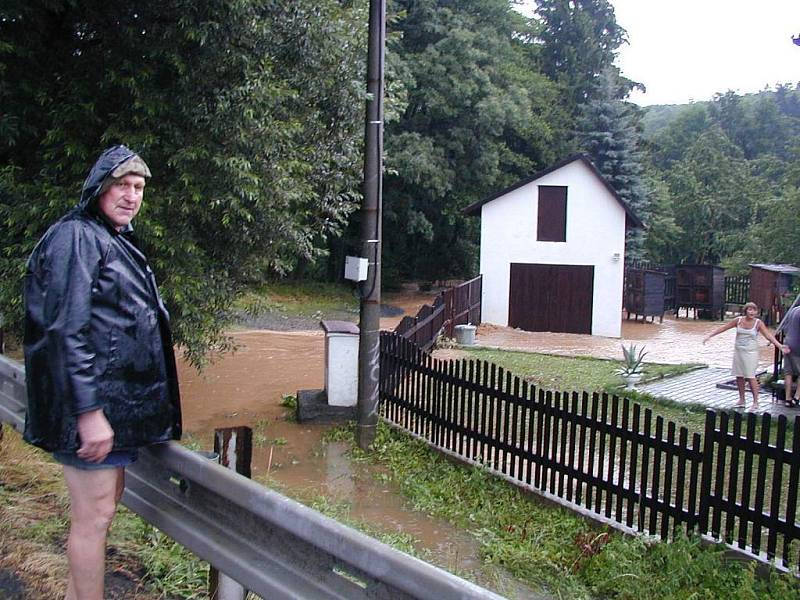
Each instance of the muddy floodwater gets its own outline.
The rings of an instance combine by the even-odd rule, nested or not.
[[[314,389],[323,387],[324,337],[321,332],[242,331],[233,334],[240,350],[214,363],[200,374],[183,362],[179,366],[184,412],[185,431],[189,440],[204,449],[212,447],[214,428],[246,425],[253,429],[253,479],[274,481],[282,492],[307,500],[322,496],[347,505],[351,517],[385,532],[403,532],[418,540],[420,551],[426,552],[437,565],[456,573],[471,573],[471,578],[510,598],[546,598],[532,592],[495,568],[484,568],[481,563],[476,542],[467,534],[445,523],[409,509],[397,491],[375,477],[375,471],[368,466],[350,461],[347,455],[349,445],[340,443],[321,444],[321,437],[327,426],[298,424],[286,418],[288,410],[281,405],[283,394],[295,394],[298,389]]]
[[[344,443],[321,444],[321,437],[327,426],[299,424],[287,418],[287,409],[281,405],[282,397],[302,389],[322,389],[324,373],[324,337],[322,331],[274,331],[252,330],[232,333],[239,350],[215,362],[200,373],[183,362],[179,366],[186,432],[191,441],[206,449],[212,445],[214,428],[247,425],[254,431],[253,478],[270,482],[291,495],[310,500],[322,495],[347,505],[353,518],[388,532],[404,532],[414,537],[437,565],[459,573],[471,573],[478,582],[511,598],[540,598],[497,570],[487,571],[481,565],[475,540],[446,523],[409,510],[396,490],[375,476],[374,468],[349,461]],[[645,344],[648,361],[670,363],[703,363],[714,366],[727,366],[731,361],[734,334],[731,330],[703,345],[701,339],[721,323],[669,317],[661,323],[623,321],[622,339],[594,337],[585,335],[526,332],[492,325],[479,326],[476,341],[480,345],[575,356],[621,358],[620,343]],[[414,314],[421,303],[432,300],[433,295],[418,295],[395,299],[406,314]],[[772,364],[772,350],[762,338],[761,363]],[[392,329],[403,315],[382,319],[381,328]]]
[[[541,332],[530,332],[487,324],[481,325],[476,332],[476,344],[487,346],[571,356],[589,356],[601,358],[622,359],[621,345],[632,343],[644,348],[648,353],[645,361],[671,364],[686,363],[699,363],[715,367],[731,366],[735,331],[729,330],[713,338],[706,345],[702,343],[704,337],[725,322],[676,318],[670,315],[660,322],[622,320],[622,338],[613,338],[576,334]],[[774,349],[763,337],[759,336],[761,366],[772,365]]]

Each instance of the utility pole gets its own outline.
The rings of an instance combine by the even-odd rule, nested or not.
[[[379,391],[379,377],[381,241],[382,167],[383,145],[384,48],[385,44],[385,0],[370,0],[367,72],[367,89],[369,96],[366,108],[365,135],[364,194],[362,209],[362,256],[369,260],[367,279],[363,282],[360,305],[359,372],[357,407],[357,444],[363,450],[368,450],[375,438],[378,419]]]

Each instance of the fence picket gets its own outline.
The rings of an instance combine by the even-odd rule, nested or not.
[[[518,402],[520,387],[520,378],[515,376],[513,379],[511,397],[506,399],[511,410],[510,423],[507,420],[507,428],[510,426],[511,437],[507,441],[511,449],[507,463],[507,470],[504,472],[512,476],[516,476],[519,480],[518,471],[518,466],[520,459],[518,443],[519,435],[519,422],[518,415],[520,408]]]
[[[765,415],[762,419],[760,439],[756,446],[756,450],[758,453],[758,471],[757,476],[759,481],[765,482],[767,473],[767,458],[770,444],[769,444],[771,424],[771,420]],[[760,553],[761,549],[762,523],[763,519],[761,510],[754,513],[752,538],[751,545],[753,552]],[[765,492],[764,485],[758,485],[756,488],[755,507],[759,507],[763,506]]]
[[[727,458],[727,450],[726,439],[728,434],[729,416],[727,413],[721,413],[719,429],[717,435],[717,451],[715,455],[716,463],[714,486],[714,502],[712,506],[713,511],[712,516],[711,531],[714,538],[719,540],[721,527],[721,516],[723,509],[721,505],[721,500],[723,499],[725,466]]]
[[[534,459],[533,451],[535,442],[534,437],[534,420],[537,419],[537,413],[535,409],[535,403],[537,392],[537,387],[533,385],[528,386],[526,381],[524,395],[527,400],[526,404],[527,438],[526,448],[527,464],[525,483],[531,486],[533,481]]]
[[[782,560],[783,566],[788,568],[790,564],[789,562],[791,543],[792,538],[797,536],[790,535],[791,528],[795,523],[798,498],[798,489],[800,486],[800,460],[797,458],[800,454],[800,417],[796,416],[793,427],[792,444],[792,455],[794,459],[790,464],[787,501],[786,522],[787,530],[783,537]],[[800,570],[800,553],[798,553],[798,567]]]
[[[591,411],[589,425],[589,436],[588,479],[586,487],[586,498],[587,506],[591,511],[593,506],[594,490],[596,478],[595,463],[599,461],[595,452],[597,436],[597,425],[599,402],[599,396],[596,392],[591,395]]]
[[[580,505],[582,504],[584,489],[584,482],[586,481],[585,462],[586,434],[589,410],[588,407],[588,399],[589,397],[587,392],[583,392],[581,401],[580,426],[578,456],[578,471],[580,478],[576,491],[576,503]]]
[[[698,483],[701,479],[700,468],[702,464],[702,459],[698,460],[692,460],[690,467],[690,475],[689,498],[688,502],[690,510],[688,523],[689,525],[687,529],[691,531],[699,528],[701,508],[698,505]],[[699,433],[694,433],[692,447],[694,454],[700,456],[702,445],[701,437]]]
[[[664,507],[662,513],[661,531],[660,535],[663,539],[667,539],[669,532],[669,522],[671,514],[672,500],[671,494],[672,488],[673,460],[673,456],[672,452],[664,452],[664,462],[663,499]],[[667,448],[671,449],[675,447],[675,423],[671,421],[667,425]]]
[[[604,392],[600,397],[600,420],[597,424],[599,439],[597,478],[598,482],[602,482],[606,481],[605,472],[607,463],[606,448],[606,425],[608,417],[608,395]],[[595,512],[599,513],[603,511],[603,496],[605,492],[607,502],[609,496],[608,491],[605,486],[598,483],[596,489]]]
[[[579,396],[577,392],[571,393],[571,409],[569,413],[569,448],[567,456],[567,480],[566,499],[572,503],[575,489],[574,488],[578,479],[576,478],[575,471],[576,466],[575,462],[576,444],[577,420],[579,401]]]
[[[648,408],[644,412],[644,425],[642,451],[642,459],[640,483],[640,496],[639,517],[637,526],[640,531],[647,531],[645,526],[647,513],[653,509],[648,494],[648,486],[650,478],[650,451],[653,444],[653,439],[651,436],[652,410]]]
[[[561,393],[555,390],[550,397],[550,433],[550,441],[548,453],[549,473],[549,485],[547,489],[550,493],[555,493],[556,489],[556,477],[559,471],[558,464],[558,444],[560,431],[559,420]]]
[[[609,456],[606,481],[607,487],[605,509],[605,514],[606,518],[611,518],[612,511],[615,499],[618,495],[618,486],[614,482],[616,457],[616,452],[618,425],[617,424],[619,404],[619,400],[618,396],[614,395],[611,400],[611,418],[609,434]]]
[[[673,523],[672,535],[674,536],[681,525],[686,523],[684,516],[684,486],[680,483],[686,480],[686,464],[689,460],[688,435],[688,430],[684,427],[680,427],[678,434],[678,451],[676,465],[677,466],[675,503],[676,511]]]
[[[479,371],[474,360],[469,360],[469,371],[468,379],[471,384],[468,390],[468,418],[469,428],[468,452],[467,456],[474,460],[477,458],[477,448],[476,433],[478,420],[477,415],[477,394]]]
[[[625,482],[626,476],[626,461],[628,449],[630,442],[629,416],[630,410],[630,400],[626,397],[623,397],[621,430],[622,434],[620,438],[620,453],[619,474],[618,476],[620,484],[617,496],[615,517],[617,522],[628,522],[623,520],[623,501],[625,501],[626,506],[630,508],[632,501],[630,496],[626,496],[626,487]],[[634,483],[628,478],[627,489],[630,489]]]
[[[657,510],[659,506],[661,493],[660,483],[661,469],[663,428],[664,420],[662,416],[658,415],[655,422],[655,426],[653,456],[653,467],[651,491],[652,504],[650,509],[648,530],[654,534],[658,529],[657,521],[661,511]]]
[[[737,498],[737,489],[739,469],[739,452],[736,447],[731,448],[730,465],[728,475],[728,484],[727,499],[731,506],[735,506]],[[728,510],[726,515],[725,530],[726,535],[725,540],[727,544],[732,544],[736,513],[732,510]],[[733,417],[733,426],[732,435],[734,443],[739,441],[741,438],[742,414],[736,412]]]
[[[783,470],[783,461],[785,448],[787,421],[785,415],[780,415],[778,419],[776,440],[775,445],[776,453],[773,467],[770,509],[770,525],[768,529],[767,552],[768,559],[774,559],[777,545],[777,539],[779,531],[777,526],[780,518],[780,498],[783,490],[782,486]]]
[[[750,502],[753,466],[754,452],[750,450],[745,452],[742,485],[742,496],[741,503],[742,509],[740,512],[738,542],[738,547],[744,549],[748,544],[748,538],[747,534],[749,527],[750,519],[747,512],[750,508]],[[756,439],[755,431],[756,425],[756,417],[752,414],[748,414],[747,419],[745,439],[745,448],[754,448]]]

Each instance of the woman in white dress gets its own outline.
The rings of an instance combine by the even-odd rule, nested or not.
[[[752,410],[758,408],[759,383],[755,375],[758,366],[759,354],[757,339],[758,333],[785,353],[789,351],[788,347],[782,345],[756,316],[759,312],[758,307],[754,302],[748,302],[744,307],[744,315],[734,319],[710,333],[703,340],[704,344],[711,338],[729,329],[736,328],[736,334],[731,374],[736,378],[739,395],[739,402],[737,406],[745,407],[745,379],[749,382],[753,398]]]

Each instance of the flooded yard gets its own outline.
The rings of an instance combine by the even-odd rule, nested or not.
[[[179,365],[184,412],[184,426],[188,439],[205,450],[213,446],[213,429],[243,425],[253,428],[253,479],[271,482],[285,492],[308,502],[323,496],[333,502],[347,504],[351,517],[389,533],[405,533],[419,541],[419,551],[428,554],[436,564],[456,573],[472,573],[475,580],[512,598],[537,598],[535,594],[494,568],[484,569],[479,558],[477,544],[469,535],[445,522],[409,509],[393,486],[380,481],[372,467],[351,461],[347,455],[348,444],[338,443],[323,444],[320,439],[329,426],[299,424],[287,418],[288,409],[281,405],[283,395],[296,393],[298,389],[323,388],[324,337],[321,331],[299,332],[243,331],[232,334],[240,350],[219,360],[200,373],[184,362]]]
[[[663,323],[622,320],[622,335],[620,339],[577,334],[541,332],[530,332],[487,324],[481,325],[476,331],[476,344],[485,346],[571,356],[585,356],[616,359],[622,359],[621,345],[632,343],[645,348],[648,353],[645,361],[671,364],[686,363],[699,363],[722,368],[731,365],[735,332],[731,330],[717,336],[704,345],[702,341],[706,335],[723,323],[674,317],[670,315],[664,318]],[[772,365],[773,347],[768,345],[765,339],[759,336],[761,365]]]
[[[287,418],[288,409],[281,405],[283,396],[304,389],[323,388],[324,336],[321,329],[305,331],[244,330],[232,333],[239,350],[223,357],[200,374],[184,362],[179,365],[186,431],[190,439],[204,449],[212,445],[214,428],[247,425],[254,431],[253,479],[269,482],[293,496],[309,501],[323,496],[348,506],[351,518],[388,532],[404,532],[418,540],[421,552],[427,552],[435,563],[456,573],[473,573],[475,580],[510,597],[532,598],[536,595],[494,569],[486,571],[482,568],[476,541],[459,529],[408,508],[399,493],[370,467],[349,460],[344,443],[322,444],[321,437],[327,426],[299,424]],[[645,344],[648,361],[670,363],[700,362],[717,366],[730,365],[734,333],[720,335],[704,347],[701,339],[720,323],[667,318],[661,323],[623,321],[623,339],[602,338],[575,334],[533,333],[490,325],[478,327],[477,345],[573,356],[621,358],[620,343]],[[414,314],[421,303],[432,300],[433,294],[418,294],[398,299],[403,313]],[[764,364],[771,364],[773,350],[762,341],[761,359]],[[382,319],[382,328],[392,329],[402,317],[402,313]]]

